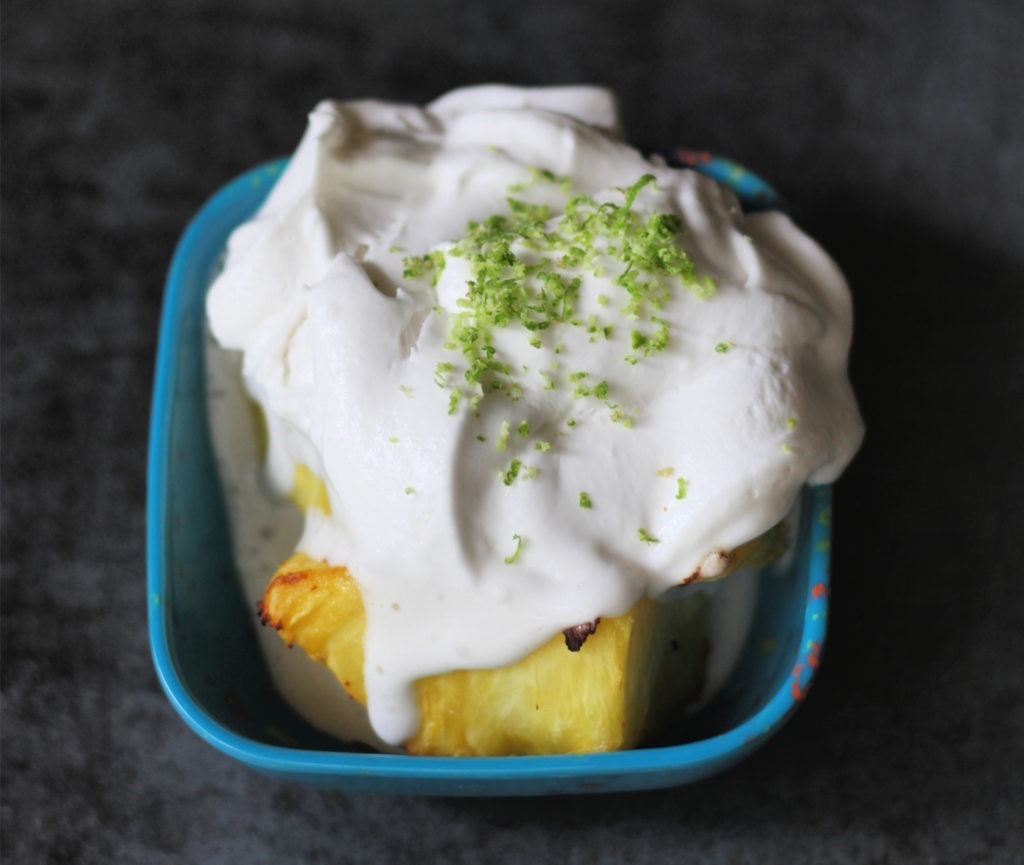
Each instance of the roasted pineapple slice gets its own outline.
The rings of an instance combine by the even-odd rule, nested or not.
[[[604,751],[635,747],[670,711],[699,694],[708,649],[702,617],[704,596],[676,593],[657,601],[643,599],[624,615],[601,620],[591,634],[586,627],[558,635],[519,662],[499,669],[461,670],[425,678],[415,685],[422,722],[419,731],[404,745],[414,754],[477,755],[539,754]],[[278,629],[284,639],[327,665],[352,697],[364,704],[363,657],[364,609],[357,585],[345,568],[329,566],[298,552],[280,567],[266,590],[260,611],[263,622]],[[568,647],[583,641],[574,652]]]
[[[658,600],[643,599],[625,614],[568,629],[517,662],[501,668],[459,670],[422,679],[416,685],[421,722],[418,732],[404,744],[410,753],[444,755],[495,755],[600,752],[635,747],[701,691],[708,649],[703,595],[674,590]],[[296,645],[327,666],[353,699],[365,705],[366,697],[363,677],[365,612],[358,586],[347,570],[298,553],[282,564],[267,587],[260,608],[261,621],[276,628],[286,642]],[[761,565],[781,555],[786,545],[786,530],[781,526],[721,557],[714,574],[721,577],[740,567]],[[321,480],[305,466],[297,466],[292,498],[301,508],[318,507],[329,513],[328,495]]]

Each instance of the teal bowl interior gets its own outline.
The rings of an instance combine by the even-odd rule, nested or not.
[[[217,192],[189,225],[174,255],[167,282],[160,333],[151,421],[147,501],[148,614],[152,654],[161,684],[180,716],[203,738],[222,751],[263,772],[345,790],[460,795],[572,793],[653,788],[691,782],[723,770],[758,747],[799,705],[817,668],[827,618],[831,488],[805,489],[795,553],[785,567],[763,572],[753,622],[739,664],[716,697],[648,748],[607,754],[528,757],[445,758],[379,754],[343,744],[311,727],[284,702],[273,686],[256,640],[254,612],[244,601],[232,558],[229,529],[208,430],[204,370],[204,299],[230,232],[258,208],[285,165],[281,160],[255,168]],[[755,176],[727,160],[681,151],[674,156],[735,189],[745,207],[757,209],[778,201],[773,189]]]

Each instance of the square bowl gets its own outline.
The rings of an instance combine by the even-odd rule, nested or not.
[[[792,556],[759,574],[753,619],[737,664],[715,697],[681,721],[670,738],[649,747],[601,754],[506,757],[431,757],[373,753],[359,746],[350,747],[314,729],[287,705],[273,686],[257,641],[255,613],[246,605],[233,561],[231,538],[208,427],[204,352],[206,291],[220,264],[229,233],[257,210],[287,163],[283,159],[250,170],[216,193],[189,224],[174,254],[167,281],[161,322],[151,418],[147,490],[148,623],[153,660],[162,687],[182,719],[208,743],[260,772],[341,790],[444,795],[528,795],[637,790],[685,784],[715,774],[750,754],[777,730],[800,704],[814,676],[825,635],[829,595],[830,487],[804,488]],[[768,185],[733,162],[706,154],[680,150],[666,155],[732,187],[747,210],[778,205],[778,197]]]

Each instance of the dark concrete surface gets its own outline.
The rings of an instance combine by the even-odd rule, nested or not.
[[[548,2],[229,2],[225,0],[46,2],[7,1],[2,16],[2,409],[2,856],[9,863],[549,862],[554,863],[1019,863],[1024,861],[1024,422],[1024,13],[1018,2]],[[637,143],[680,144],[727,153],[776,183],[800,221],[832,251],[852,280],[858,317],[852,372],[869,428],[864,449],[837,490],[833,617],[821,678],[800,712],[760,753],[722,776],[691,787],[647,794],[534,800],[438,800],[325,793],[255,775],[200,741],[174,714],[152,671],[145,624],[144,475],[149,397],[162,283],[176,237],[211,191],[244,169],[293,148],[311,105],[324,96],[425,100],[457,84],[493,80],[521,83],[601,82],[619,91],[627,130]]]

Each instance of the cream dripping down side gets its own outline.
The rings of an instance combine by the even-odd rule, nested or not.
[[[291,489],[296,462],[308,464],[326,483],[333,513],[308,512],[299,549],[350,569],[361,589],[367,612],[365,672],[370,722],[383,740],[399,744],[417,729],[413,681],[448,670],[511,664],[568,626],[624,612],[638,600],[692,578],[715,576],[719,555],[763,533],[786,516],[802,485],[835,479],[857,450],[864,430],[845,372],[853,319],[847,285],[833,261],[782,213],[743,215],[732,193],[696,173],[651,162],[619,140],[614,100],[600,88],[523,89],[491,86],[456,90],[424,108],[369,101],[319,104],[288,168],[257,215],[232,235],[223,271],[207,297],[210,329],[223,347],[242,350],[245,384],[269,419],[269,476],[280,491]],[[509,212],[508,197],[548,206],[553,227],[572,193],[621,207],[627,190],[648,173],[655,179],[635,191],[632,207],[641,220],[665,213],[682,222],[678,240],[710,294],[677,287],[656,312],[668,341],[648,357],[639,352],[613,254],[599,273],[569,268],[580,280],[574,315],[583,326],[562,325],[537,334],[515,324],[494,330],[493,349],[511,368],[517,392],[452,404],[466,360],[449,342],[473,273],[470,259],[448,254],[436,280],[406,274],[409,256],[451,252],[473,222]],[[609,399],[578,395],[581,385],[605,384]],[[587,322],[612,323],[597,339]],[[515,249],[527,261],[536,250]]]

